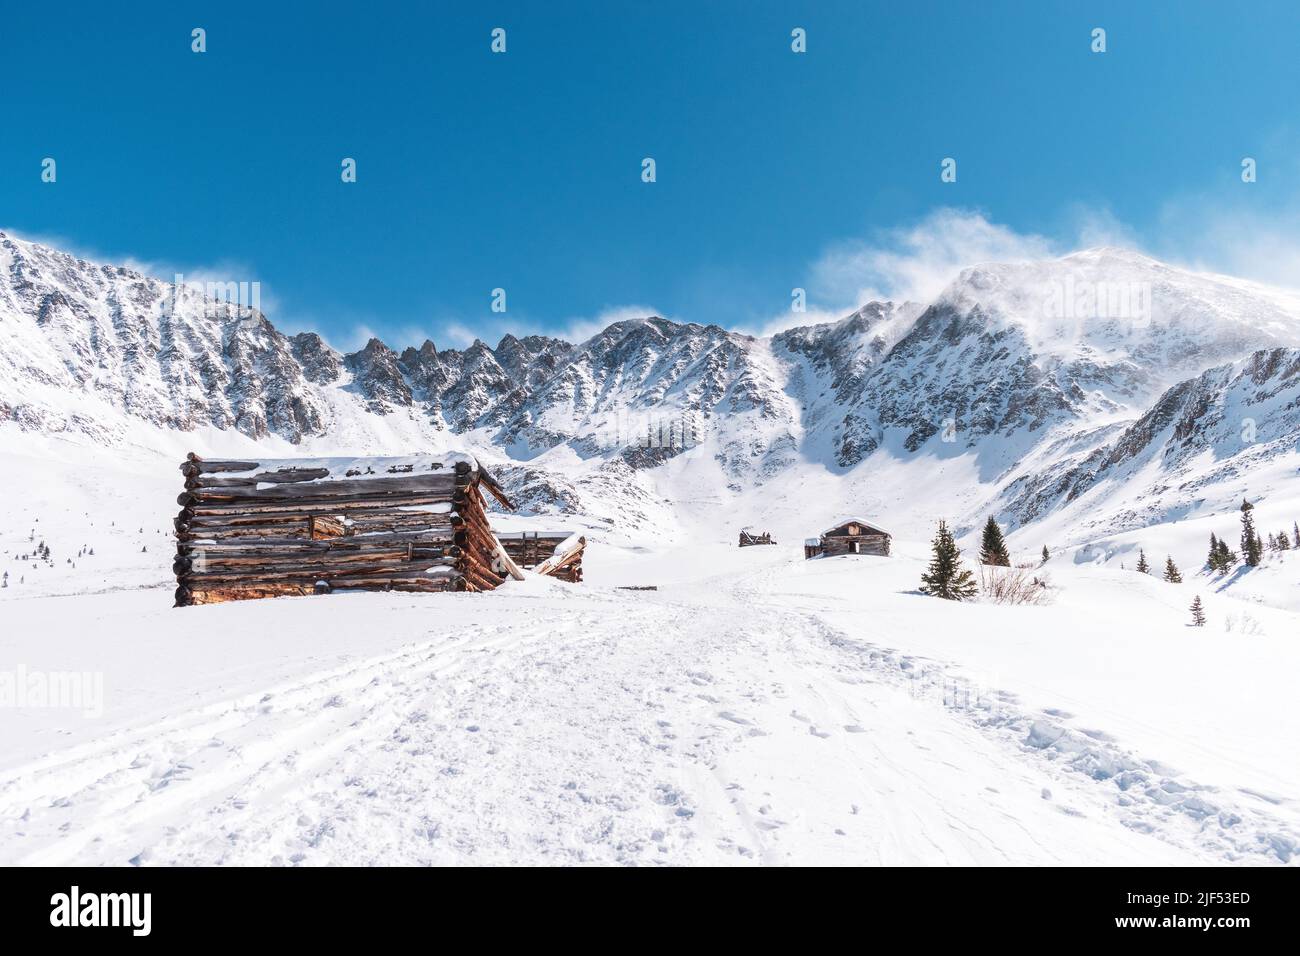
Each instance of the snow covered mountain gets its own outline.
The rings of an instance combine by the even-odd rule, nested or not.
[[[311,452],[375,453],[465,445],[494,463],[527,510],[582,515],[609,528],[625,523],[672,533],[705,519],[712,528],[758,520],[795,534],[845,511],[886,510],[903,529],[923,531],[939,508],[912,495],[923,475],[935,479],[949,517],[963,530],[993,509],[1015,528],[1073,509],[1100,533],[1168,519],[1189,500],[1217,508],[1238,495],[1247,477],[1292,475],[1299,431],[1300,303],[1286,292],[1174,267],[1126,250],[1102,248],[1037,262],[980,265],[966,270],[931,304],[872,302],[841,320],[760,337],[655,316],[615,323],[582,343],[532,335],[441,351],[430,341],[398,351],[378,339],[343,355],[313,332],[286,336],[255,308],[226,302],[120,267],[89,262],[0,232],[0,428],[96,445],[238,453],[255,444]]]

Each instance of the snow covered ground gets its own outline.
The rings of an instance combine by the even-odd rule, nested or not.
[[[1300,552],[1269,555],[1263,568],[1211,580],[1193,568],[1210,529],[1231,537],[1233,516],[1173,523],[1064,550],[1046,566],[1053,601],[1039,608],[947,603],[915,593],[928,545],[922,526],[896,528],[895,556],[803,560],[798,537],[778,536],[779,546],[736,549],[726,516],[710,525],[705,501],[662,537],[592,539],[581,586],[534,578],[479,596],[350,594],[172,609],[167,523],[179,481],[155,452],[103,454],[56,443],[4,453],[0,492],[12,504],[0,523],[0,563],[11,576],[0,602],[0,863],[543,863],[1276,864],[1300,861],[1300,717],[1291,703],[1300,662],[1300,613],[1294,598]],[[71,674],[86,695],[70,707],[4,697],[19,677],[46,687]],[[1118,566],[1136,544],[1158,565],[1168,549],[1182,564],[1187,583],[1174,586]],[[567,524],[555,517],[500,517],[501,528]],[[1205,602],[1207,627],[1189,628],[1192,595]],[[1022,552],[1046,532],[1025,529]],[[44,540],[50,561],[31,557]]]
[[[171,609],[169,589],[145,588],[77,596],[23,597],[3,603],[2,667],[103,673],[103,716],[33,707],[0,711],[0,861],[7,863],[860,863],[973,864],[1276,863],[1293,859],[1300,844],[1300,776],[1294,754],[1300,726],[1288,697],[1299,654],[1295,612],[1257,608],[1259,630],[1248,636],[1225,631],[1219,620],[1237,601],[1205,594],[1210,625],[1199,631],[1184,626],[1186,589],[1120,572],[1062,567],[1054,605],[1039,608],[954,605],[911,594],[921,565],[912,559],[845,558],[807,562],[789,546],[633,553],[594,546],[581,587],[535,578],[486,595],[341,595]],[[659,584],[659,591],[620,591],[615,584]]]

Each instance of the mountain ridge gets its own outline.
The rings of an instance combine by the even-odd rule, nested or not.
[[[286,335],[256,308],[209,298],[123,267],[95,264],[0,231],[0,424],[106,445],[128,441],[140,424],[217,449],[258,443],[363,453],[461,445],[497,461],[533,510],[602,513],[614,524],[620,503],[648,520],[672,523],[690,488],[709,487],[736,501],[782,477],[844,476],[843,509],[883,482],[881,464],[968,457],[981,490],[969,508],[997,507],[1013,528],[1065,507],[1120,473],[1116,447],[1145,447],[1170,416],[1188,421],[1182,444],[1223,446],[1222,427],[1205,425],[1204,413],[1216,403],[1255,408],[1244,393],[1260,368],[1272,369],[1256,388],[1289,394],[1293,365],[1284,349],[1300,346],[1300,315],[1284,291],[1187,271],[1128,250],[1105,247],[1035,262],[981,264],[964,270],[930,303],[869,302],[838,320],[760,336],[653,315],[615,322],[579,343],[548,336],[504,334],[494,349],[478,339],[463,349],[439,349],[431,339],[396,350],[376,337],[351,354],[337,350],[315,331]],[[1300,425],[1285,404],[1260,406],[1266,424],[1292,434]],[[1177,405],[1183,393],[1200,395],[1201,416]],[[1193,452],[1168,457],[1167,468],[1185,468]],[[1288,452],[1285,439],[1270,446],[1273,458]]]

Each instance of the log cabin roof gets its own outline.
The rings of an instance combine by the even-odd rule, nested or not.
[[[467,464],[486,489],[506,508],[514,511],[514,507],[493,475],[472,455],[451,451],[436,454],[428,453],[399,456],[346,456],[285,459],[224,460],[219,470],[220,479],[264,479],[253,486],[260,490],[279,484],[278,475],[295,472],[300,473],[293,485],[303,489],[337,481],[355,482],[406,477],[417,478],[435,475],[455,475],[458,464]],[[201,472],[204,458],[191,453],[182,467],[183,472],[189,464]]]
[[[862,527],[863,531],[859,533],[882,535],[892,537],[889,532],[872,523],[860,518],[845,518],[822,532],[823,536],[832,536],[841,529],[851,524],[856,524]]]

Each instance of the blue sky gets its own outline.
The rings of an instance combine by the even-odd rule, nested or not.
[[[114,261],[134,261],[167,278],[175,270],[262,283],[266,312],[285,329],[316,328],[341,347],[355,347],[372,331],[396,347],[431,336],[441,347],[510,330],[579,333],[630,308],[757,331],[783,321],[793,287],[806,287],[814,314],[836,315],[867,293],[922,294],[966,261],[1114,241],[1207,267],[1300,285],[1296,237],[1300,4],[1163,2],[673,3],[258,3],[8,4],[0,31],[5,94],[0,152],[0,227]],[[1256,158],[1259,182],[1241,183],[1240,161]],[[1107,53],[1090,52],[1092,28],[1107,29]],[[340,182],[342,158],[357,159],[357,183]],[[940,182],[942,158],[957,159],[957,183]],[[207,53],[191,53],[191,28],[207,30]],[[806,28],[808,53],[790,51],[792,28]],[[41,183],[41,159],[57,159],[57,183]],[[492,28],[506,29],[507,53],[489,51]],[[495,287],[507,290],[507,314],[489,310]],[[642,158],[656,159],[657,182],[641,182]]]

